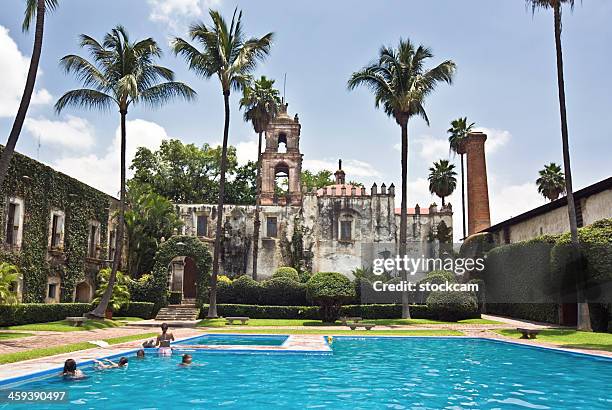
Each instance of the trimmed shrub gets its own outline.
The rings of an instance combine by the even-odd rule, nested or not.
[[[300,282],[303,283],[307,283],[310,278],[312,277],[312,273],[307,271],[299,271],[298,273]]]
[[[264,305],[275,305],[300,306],[307,305],[308,301],[306,297],[306,285],[287,277],[277,277],[265,281],[261,283],[259,301]]]
[[[169,296],[168,299],[169,304],[176,305],[181,304],[182,300],[183,293],[179,291],[171,291]]]
[[[426,278],[440,277],[444,278],[448,282],[452,283],[456,282],[456,278],[453,272],[444,270],[435,270],[427,273],[425,277]],[[437,282],[430,282],[433,283],[439,283]],[[444,280],[443,282],[440,283],[444,283]]]
[[[254,280],[250,276],[244,275],[237,279],[232,282],[233,291],[235,302],[239,304],[260,304],[260,295],[261,287],[260,283]]]
[[[471,292],[431,292],[427,300],[427,307],[430,313],[440,320],[447,321],[456,321],[471,318],[478,317],[478,309],[477,302],[474,296]]]
[[[121,307],[116,314],[118,316],[138,317],[145,319],[150,319],[154,318],[158,311],[155,308],[155,304],[150,302],[129,302]]]
[[[217,288],[216,286],[217,296],[217,301],[220,303],[235,303],[236,301],[233,285],[231,281],[230,282],[223,280],[217,282]]]
[[[300,278],[297,270],[292,267],[279,267],[274,273],[272,276],[272,279],[279,278],[288,278],[297,282],[300,282]]]
[[[59,303],[55,304],[34,303],[30,304],[0,305],[0,326],[8,326],[56,321],[63,320],[67,317],[72,316],[80,316],[92,310],[93,306],[88,303]]]
[[[319,307],[313,306],[277,306],[255,305],[231,304],[219,304],[217,307],[220,316],[247,316],[251,318],[264,319],[306,319],[321,320]],[[340,310],[340,315],[345,316],[358,316],[367,319],[392,319],[401,318],[402,306],[398,304],[380,305],[382,304],[375,304],[371,305],[349,305],[343,306]],[[428,311],[427,307],[423,305],[410,305],[412,318],[423,318],[432,319],[433,317]],[[203,305],[200,312],[200,318],[205,318],[208,310],[208,305]]]
[[[355,290],[353,285],[349,279],[340,273],[334,272],[318,272],[312,276],[306,285],[307,297],[320,306],[321,318],[324,322],[333,322],[338,319],[342,304],[355,299]]]
[[[153,278],[152,274],[143,274],[139,279],[128,282],[128,288],[130,293],[130,297],[131,301],[144,302],[151,302],[155,303],[158,299],[159,293]]]
[[[487,302],[486,307],[487,313],[516,318],[548,323],[559,323],[559,306],[555,303],[493,303]]]

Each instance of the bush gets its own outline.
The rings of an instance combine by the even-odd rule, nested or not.
[[[298,273],[300,282],[303,283],[307,283],[310,278],[312,277],[312,273],[307,271],[299,271]]]
[[[0,326],[8,326],[56,321],[63,320],[67,317],[72,316],[80,316],[92,310],[93,306],[88,303],[61,303],[55,304],[34,303],[30,304],[0,305]]]
[[[487,313],[516,318],[548,323],[559,323],[559,305],[556,303],[493,303],[487,302],[486,307]]]
[[[158,296],[158,291],[155,284],[153,276],[150,274],[143,274],[139,279],[130,281],[128,284],[128,288],[130,293],[130,297],[131,301],[142,302],[157,302]]]
[[[272,276],[272,279],[277,278],[288,278],[297,282],[300,282],[300,277],[297,270],[292,267],[279,267],[274,273]]]
[[[315,306],[277,306],[255,305],[233,304],[218,304],[217,308],[220,316],[247,316],[251,318],[262,319],[305,319],[320,320],[320,309]],[[347,305],[342,307],[340,311],[340,315],[345,316],[362,317],[365,319],[392,319],[401,318],[402,306],[399,304],[391,304],[387,305],[377,304],[371,305]],[[425,318],[430,319],[434,317],[428,311],[427,307],[423,305],[410,305],[412,318]],[[203,305],[200,311],[200,318],[205,318],[208,310],[208,305]]]
[[[241,304],[260,304],[260,295],[261,287],[260,283],[254,280],[250,276],[244,275],[237,279],[232,282],[233,291],[233,295],[236,303]]]
[[[155,304],[151,302],[129,302],[121,307],[116,314],[118,316],[138,317],[145,319],[150,319],[154,318],[158,311],[155,308]]]
[[[333,322],[338,319],[342,304],[355,299],[355,290],[350,280],[340,273],[334,272],[318,272],[313,275],[306,285],[307,295],[312,301],[319,304],[321,313],[321,317],[324,322]]]
[[[217,301],[220,303],[235,303],[236,301],[232,282],[223,281],[217,281],[216,293],[217,291]]]
[[[440,320],[447,321],[456,321],[471,318],[478,317],[478,307],[477,302],[474,296],[471,292],[439,292],[432,292],[427,299],[427,307],[430,313]]]
[[[181,304],[182,300],[183,293],[178,291],[171,291],[168,300],[169,304],[176,305]]]
[[[260,288],[260,294],[259,301],[264,305],[279,305],[298,306],[307,305],[308,301],[306,297],[306,285],[302,283],[293,280],[288,277],[278,277],[263,281]]]
[[[426,274],[425,278],[440,277],[444,278],[444,279],[450,283],[452,283],[456,282],[456,278],[453,272],[444,270],[433,270],[435,271],[431,271]],[[437,282],[430,282],[433,283],[439,283]],[[440,283],[444,283],[444,280],[443,282]]]

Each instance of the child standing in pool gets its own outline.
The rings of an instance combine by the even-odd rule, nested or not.
[[[161,326],[162,333],[157,337],[155,346],[160,346],[158,351],[160,355],[164,356],[168,356],[172,354],[172,349],[171,351],[170,343],[175,340],[173,334],[168,332],[168,325],[164,322]]]
[[[63,370],[61,374],[64,378],[73,379],[80,379],[85,377],[84,373],[81,370],[77,369],[77,365],[75,359],[66,359]]]

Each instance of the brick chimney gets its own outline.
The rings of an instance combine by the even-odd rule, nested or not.
[[[465,142],[465,149],[467,160],[467,195],[468,217],[468,235],[471,235],[489,227],[490,227],[490,214],[486,165],[485,150],[485,142],[487,138],[486,134],[479,132],[470,132]]]

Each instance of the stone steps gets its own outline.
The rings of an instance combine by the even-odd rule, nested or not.
[[[155,319],[159,321],[190,321],[197,320],[199,313],[199,309],[195,307],[195,304],[191,306],[189,305],[171,305],[167,307],[160,309]]]

